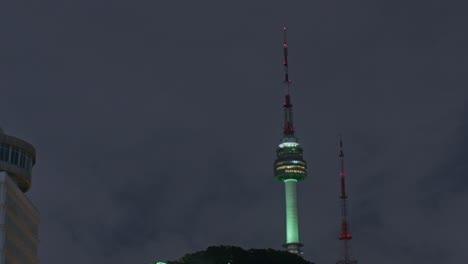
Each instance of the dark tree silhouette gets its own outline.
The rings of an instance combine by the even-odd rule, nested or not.
[[[168,264],[312,264],[314,263],[304,260],[303,258],[285,251],[281,251],[270,249],[255,249],[245,250],[239,247],[231,246],[212,246],[203,251],[197,252],[190,254],[188,254],[176,261],[169,261]]]

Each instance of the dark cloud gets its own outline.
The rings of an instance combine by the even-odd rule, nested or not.
[[[337,134],[344,135],[349,188],[353,254],[363,263],[413,263],[422,259],[428,263],[455,263],[467,259],[462,228],[468,219],[465,209],[468,199],[465,176],[466,133],[467,65],[466,5],[452,1],[383,1],[291,3],[275,2],[183,2],[165,3],[142,1],[24,1],[0,3],[0,88],[2,101],[0,122],[7,133],[26,139],[36,146],[38,154],[30,196],[42,213],[40,258],[43,263],[147,263],[154,259],[176,259],[187,253],[218,244],[234,244],[249,248],[279,248],[284,239],[284,207],[283,186],[273,180],[272,165],[281,130],[281,33],[283,23],[289,26],[290,60],[297,129],[310,169],[309,178],[298,186],[301,238],[305,245],[305,257],[318,263],[333,262],[339,257],[339,214],[337,170]]]

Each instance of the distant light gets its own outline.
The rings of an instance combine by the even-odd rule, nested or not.
[[[280,144],[279,145],[280,148],[289,147],[295,147],[299,145],[299,143],[293,142],[284,142]]]

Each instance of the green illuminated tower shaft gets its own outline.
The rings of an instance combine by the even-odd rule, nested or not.
[[[299,232],[297,206],[297,197],[296,192],[297,182],[305,179],[307,175],[307,165],[302,156],[303,149],[300,146],[294,132],[291,98],[289,91],[290,82],[288,72],[288,68],[287,51],[288,45],[286,41],[286,28],[284,28],[284,41],[283,46],[284,58],[285,78],[284,82],[288,85],[283,106],[284,110],[284,121],[283,136],[276,152],[277,157],[274,163],[274,171],[275,179],[284,182],[285,186],[286,214],[286,242],[283,246],[290,252],[296,254],[302,254],[301,249],[302,245],[299,240]]]
[[[295,243],[299,243],[298,224],[296,190],[297,180],[293,179],[284,180],[285,186],[286,214],[286,244]]]

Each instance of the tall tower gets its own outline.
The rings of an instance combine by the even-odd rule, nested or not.
[[[301,247],[303,246],[299,241],[299,233],[297,207],[297,201],[296,188],[297,182],[305,179],[307,175],[307,166],[302,154],[303,150],[298,143],[298,139],[295,135],[293,123],[293,115],[290,91],[290,86],[291,82],[288,73],[288,46],[286,38],[286,29],[284,26],[284,39],[283,46],[285,78],[284,81],[286,89],[283,106],[284,114],[284,120],[283,135],[280,143],[276,151],[277,157],[274,163],[274,175],[276,180],[284,182],[285,186],[286,214],[286,242],[283,246],[291,253],[297,254],[301,254]]]
[[[40,219],[39,212],[24,193],[28,191],[31,185],[31,180],[32,168],[35,163],[36,155],[34,147],[30,144],[20,139],[6,134],[0,128],[0,263],[38,264],[39,262],[37,251],[39,241],[38,238],[38,227]]]
[[[340,166],[340,173],[339,171],[341,189],[340,187],[341,212],[341,232],[339,236],[339,240],[343,241],[343,246],[342,259],[335,262],[338,264],[357,264],[357,260],[351,260],[350,255],[350,251],[349,242],[352,238],[350,233],[349,228],[347,217],[347,196],[345,188],[345,179],[344,164],[344,160],[343,143],[340,137],[340,148],[339,152]]]

